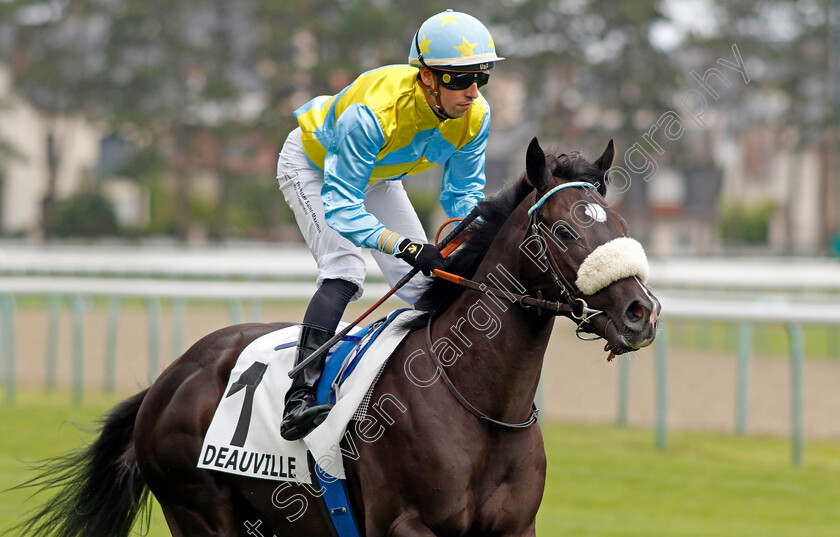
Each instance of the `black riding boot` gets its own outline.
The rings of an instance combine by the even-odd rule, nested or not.
[[[283,419],[281,423],[281,436],[285,439],[290,441],[299,439],[305,436],[313,429],[323,422],[333,405],[329,404],[318,404],[316,398],[316,386],[321,376],[326,357],[326,353],[309,364],[295,375],[290,388],[286,395]],[[299,364],[333,336],[334,332],[321,327],[307,324],[302,324],[297,350],[295,365]]]

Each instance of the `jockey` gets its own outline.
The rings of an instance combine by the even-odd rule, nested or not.
[[[444,264],[437,247],[428,243],[422,226],[400,181],[438,165],[444,166],[439,201],[449,218],[465,217],[484,196],[485,174],[485,150],[490,127],[490,107],[477,89],[485,84],[496,62],[504,59],[496,55],[493,39],[483,24],[469,15],[448,10],[426,20],[412,38],[408,65],[390,65],[366,72],[335,96],[318,96],[294,112],[300,126],[290,133],[279,156],[277,174],[280,187],[318,266],[317,290],[304,314],[295,361],[298,365],[332,337],[349,301],[361,297],[366,265],[360,249],[368,248],[391,286],[414,266],[427,275]],[[315,391],[326,357],[321,357],[299,371],[286,395],[281,434],[287,441],[302,438],[325,419],[331,405],[316,402]],[[415,277],[396,294],[412,305],[428,281]]]

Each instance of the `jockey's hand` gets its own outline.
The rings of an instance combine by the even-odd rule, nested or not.
[[[400,259],[404,260],[412,266],[422,271],[425,275],[430,276],[433,269],[441,269],[445,266],[443,258],[437,247],[431,244],[427,243],[414,242],[409,239],[403,239],[399,244],[397,248],[398,252],[395,256]]]

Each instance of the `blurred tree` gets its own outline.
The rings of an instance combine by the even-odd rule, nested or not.
[[[794,156],[809,150],[820,153],[821,200],[822,242],[828,246],[831,236],[838,231],[837,142],[838,56],[837,28],[840,21],[840,4],[832,0],[716,0],[708,5],[715,24],[705,32],[692,32],[681,48],[683,60],[713,64],[718,58],[733,59],[732,47],[736,45],[747,65],[750,80],[748,86],[738,91],[727,90],[720,103],[726,110],[726,130],[730,138],[751,130],[770,133],[770,154],[765,154],[767,167],[771,165],[773,154],[784,153]],[[801,171],[797,158],[793,158],[786,179],[793,194],[798,191]],[[785,211],[787,229],[793,228],[794,211]],[[786,250],[793,251],[793,234],[788,232]]]
[[[104,51],[105,57],[102,84],[107,89],[108,117],[117,128],[128,127],[137,135],[160,147],[168,157],[174,184],[174,232],[177,238],[187,238],[191,219],[190,180],[194,171],[208,155],[203,154],[204,147],[193,143],[191,135],[198,125],[216,127],[234,119],[242,88],[236,79],[238,72],[235,63],[249,56],[248,44],[234,46],[237,16],[250,5],[242,0],[228,4],[195,0],[157,0],[148,2],[116,2],[105,5],[110,26]]]
[[[653,35],[657,27],[673,23],[660,9],[663,0],[630,0],[615,2],[605,0],[557,1],[543,0],[507,0],[493,5],[493,19],[500,29],[496,42],[501,53],[508,58],[502,69],[522,80],[526,92],[521,126],[505,137],[525,139],[519,145],[524,148],[526,140],[535,134],[559,145],[560,152],[579,149],[599,154],[609,139],[614,138],[617,152],[615,162],[630,174],[630,184],[623,184],[622,211],[629,220],[649,221],[648,183],[625,163],[625,154],[651,129],[662,114],[674,109],[673,99],[678,86],[681,67],[671,52],[654,45]],[[671,164],[682,168],[687,144],[667,144],[660,132],[659,137],[664,155],[644,147],[660,165]]]
[[[642,111],[657,116],[671,106],[670,98],[677,82],[677,68],[665,53],[652,45],[650,38],[651,27],[663,19],[658,7],[661,0],[634,0],[615,3],[607,0],[594,0],[575,2],[556,2],[545,0],[518,0],[499,3],[492,15],[504,29],[496,40],[515,70],[523,77],[528,94],[523,117],[538,119],[537,132],[565,143],[577,144],[584,132],[602,142],[609,137],[618,137],[625,149],[640,133],[641,127],[637,119]],[[580,113],[586,107],[599,109],[595,118]]]
[[[0,229],[3,229],[4,211],[6,200],[4,199],[5,189],[5,182],[8,175],[8,167],[12,161],[19,160],[25,160],[25,156],[9,138],[7,133],[0,133]],[[0,99],[0,113],[10,105],[6,100]]]
[[[768,244],[770,223],[775,207],[773,202],[765,200],[753,205],[745,205],[739,201],[729,201],[723,203],[719,222],[719,232],[721,240],[725,245],[742,246],[740,245],[759,246]]]
[[[13,67],[16,85],[41,110],[48,123],[60,114],[81,113],[103,122],[139,143],[142,155],[157,154],[154,166],[137,176],[154,185],[153,201],[171,196],[171,204],[152,209],[157,228],[185,238],[191,221],[191,178],[208,170],[216,181],[212,207],[204,209],[212,237],[224,238],[244,221],[236,204],[249,203],[251,188],[239,188],[261,176],[274,188],[272,167],[264,162],[266,152],[276,154],[294,123],[293,111],[316,95],[337,93],[363,71],[385,64],[405,62],[413,33],[426,18],[450,6],[444,1],[411,2],[407,0],[154,0],[85,0],[48,2],[0,1],[0,45]],[[789,126],[798,134],[779,141],[797,147],[833,147],[827,133],[833,117],[832,96],[836,66],[829,64],[825,51],[835,35],[830,16],[835,5],[827,0],[698,0],[689,4],[673,0],[502,0],[492,3],[466,0],[456,7],[483,20],[493,32],[499,53],[508,58],[494,76],[520,80],[525,94],[520,103],[495,94],[511,87],[499,83],[488,86],[487,93],[495,109],[512,116],[496,159],[515,146],[510,140],[538,135],[561,144],[564,150],[585,147],[600,150],[608,137],[616,138],[620,159],[662,113],[673,109],[681,91],[696,85],[689,72],[704,72],[720,58],[729,59],[736,42],[750,70],[749,90],[734,88],[713,105],[724,108],[729,135],[756,123]],[[691,150],[695,143],[673,144],[656,159],[682,165],[719,167],[711,132],[700,136],[701,151]],[[62,133],[53,128],[44,143],[48,157],[44,213],[54,204],[56,171],[61,158]],[[656,36],[663,32],[673,36],[667,44]],[[175,184],[170,194],[165,182]]]
[[[266,94],[266,108],[260,119],[261,128],[279,148],[287,135],[296,125],[292,112],[316,95],[335,94],[363,72],[382,65],[406,62],[412,37],[424,20],[447,7],[447,3],[437,0],[420,3],[401,0],[386,2],[371,0],[288,0],[284,1],[260,0],[255,11],[255,20],[258,30],[257,69],[263,81]]]
[[[105,235],[114,235],[118,231],[115,213],[109,202],[101,193],[96,190],[86,188],[62,200],[57,201],[47,224],[51,236],[60,237],[95,237]]]
[[[259,79],[241,81],[252,56],[247,32],[242,31],[250,24],[250,1],[155,0],[148,2],[80,0],[71,3],[57,2],[37,4],[15,2],[13,62],[16,85],[45,116],[49,126],[58,115],[82,113],[93,119],[107,122],[116,132],[129,132],[134,139],[159,148],[166,156],[174,183],[175,212],[174,234],[182,239],[187,236],[190,218],[190,178],[197,162],[206,156],[188,138],[193,126],[217,126],[238,120],[244,93],[258,90]],[[61,144],[55,129],[49,127],[46,145],[48,178],[43,206],[44,222],[48,222],[55,199],[56,176],[61,156]]]
[[[237,175],[234,181],[230,183],[231,196],[240,201],[230,207],[228,222],[230,227],[228,231],[229,236],[244,238],[254,238],[264,240],[277,238],[276,230],[284,226],[296,228],[292,211],[284,201],[282,194],[278,191],[276,183],[260,176]]]
[[[96,25],[84,24],[93,9],[90,0],[81,0],[72,4],[68,2],[45,3],[16,1],[6,2],[3,8],[6,24],[11,26],[12,43],[9,58],[16,86],[38,110],[46,127],[45,146],[46,188],[42,198],[41,228],[45,236],[50,236],[49,222],[56,202],[57,175],[63,154],[64,144],[70,134],[61,131],[58,122],[59,116],[88,112],[90,106],[96,103],[99,96],[96,85],[91,83],[91,75],[96,72],[99,57],[86,53],[100,36]]]

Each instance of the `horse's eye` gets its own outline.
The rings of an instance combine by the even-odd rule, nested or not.
[[[564,241],[569,241],[576,240],[578,237],[577,233],[576,233],[566,225],[559,225],[555,227],[554,232],[555,236]]]

